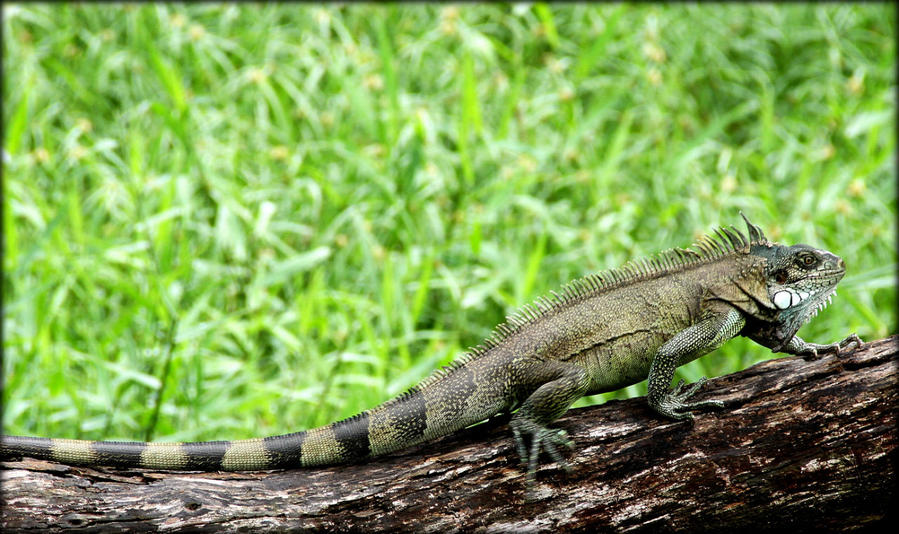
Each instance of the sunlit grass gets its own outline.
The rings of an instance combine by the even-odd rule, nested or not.
[[[691,241],[720,224],[738,225],[741,209],[778,241],[816,244],[844,256],[850,270],[833,305],[801,332],[808,339],[827,343],[855,330],[864,338],[881,338],[895,329],[895,18],[889,5],[516,6],[209,6],[4,5],[4,430],[13,433],[93,438],[220,439],[279,433],[321,424],[372,406],[400,392],[482,340],[514,308],[579,276]],[[680,371],[687,379],[730,373],[772,354],[740,339]]]

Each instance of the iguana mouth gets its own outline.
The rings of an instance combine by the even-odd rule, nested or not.
[[[842,277],[846,272],[845,268],[837,268],[833,269],[830,269],[818,271],[808,277],[811,278],[817,279],[820,278],[832,278],[837,276]]]

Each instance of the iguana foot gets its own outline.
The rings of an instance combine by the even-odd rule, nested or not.
[[[552,429],[544,427],[532,421],[513,418],[510,424],[515,440],[518,453],[523,467],[526,467],[526,493],[530,495],[535,486],[537,465],[541,449],[545,450],[558,465],[567,471],[571,472],[571,466],[559,451],[559,447],[573,448],[574,442],[568,438],[566,431],[559,429]],[[525,441],[525,434],[530,435],[530,451]]]
[[[691,410],[702,408],[720,408],[724,407],[724,402],[717,400],[710,400],[694,402],[684,402],[690,397],[707,381],[706,377],[702,377],[688,388],[684,390],[685,382],[683,379],[657,403],[651,403],[652,408],[664,416],[678,420],[693,420],[694,416]]]
[[[797,353],[807,360],[816,360],[819,356],[819,352],[828,352],[833,351],[837,357],[843,352],[858,348],[863,345],[863,341],[854,332],[842,340],[838,342],[827,344],[823,344],[811,343],[800,340],[796,341],[799,345]]]

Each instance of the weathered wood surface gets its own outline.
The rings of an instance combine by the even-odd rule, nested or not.
[[[342,467],[256,473],[183,473],[77,468],[30,459],[2,464],[3,508],[0,523],[4,532],[229,531],[490,532],[643,531],[647,532],[777,530],[788,528],[793,532],[854,531],[896,520],[897,370],[899,338],[894,336],[838,357],[828,353],[815,362],[793,357],[766,361],[741,372],[709,381],[699,397],[724,399],[726,410],[701,414],[694,424],[661,420],[639,398],[570,411],[559,423],[577,443],[569,475],[547,462],[538,473],[537,500],[524,503],[524,478],[505,424],[486,424],[406,453],[366,464]]]

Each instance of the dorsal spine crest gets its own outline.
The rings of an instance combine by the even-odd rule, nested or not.
[[[557,292],[553,291],[524,305],[517,311],[507,317],[505,322],[496,327],[485,341],[469,350],[450,364],[438,370],[412,390],[424,387],[448,374],[470,361],[479,358],[513,335],[542,318],[580,300],[621,285],[668,273],[673,270],[681,269],[716,260],[729,254],[749,254],[751,245],[770,244],[760,228],[752,223],[740,212],[748,227],[748,237],[734,227],[722,227],[709,234],[703,236],[689,249],[674,248],[664,251],[653,256],[629,262],[619,268],[592,273],[568,283]]]

